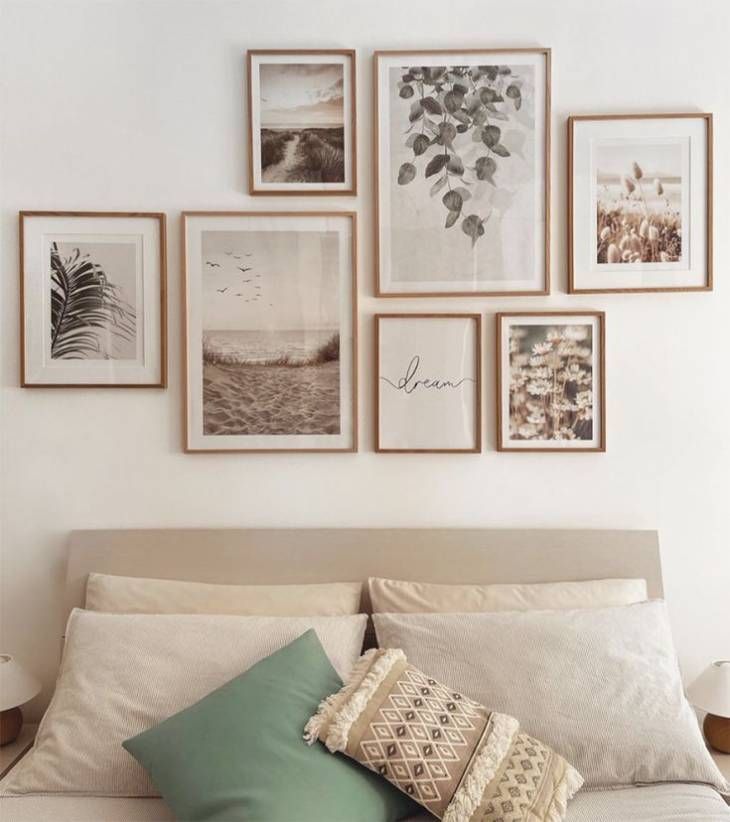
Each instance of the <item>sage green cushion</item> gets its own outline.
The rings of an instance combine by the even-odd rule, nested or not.
[[[308,747],[301,738],[304,726],[323,698],[337,691],[342,684],[313,629],[188,708],[122,744],[147,771],[179,822],[390,822],[414,812],[412,801],[378,776],[342,756],[331,756],[322,745]]]

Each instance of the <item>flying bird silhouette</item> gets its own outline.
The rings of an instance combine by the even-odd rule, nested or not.
[[[262,275],[260,274],[255,274],[254,276],[257,278],[261,278]]]
[[[216,289],[218,292],[219,293],[223,294],[224,293],[228,290],[228,287],[226,287],[222,289]]]
[[[244,283],[248,283],[253,281],[249,278],[250,279],[243,279],[242,282]]]
[[[239,260],[243,258],[241,256],[233,255],[234,259]]]
[[[210,266],[211,267],[220,267],[220,264],[209,261],[206,261],[206,265]]]
[[[253,256],[253,253],[245,253],[245,255],[243,256],[249,257]]]
[[[237,268],[243,273],[247,273],[245,272],[249,271],[253,269],[251,267],[237,266]]]
[[[225,251],[224,253],[228,256],[232,256],[233,252],[231,251]]]
[[[240,297],[244,296],[243,295],[242,293],[236,293],[235,296]]]

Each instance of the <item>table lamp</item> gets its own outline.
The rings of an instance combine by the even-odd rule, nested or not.
[[[730,659],[715,661],[704,670],[696,680],[687,688],[687,695],[690,702],[698,708],[707,712],[703,726],[705,737],[710,746],[716,750],[725,753],[730,753]]]
[[[23,720],[20,706],[26,703],[40,692],[41,684],[37,678],[25,670],[12,656],[3,654],[0,657],[0,747],[13,742],[18,736],[22,727]]]

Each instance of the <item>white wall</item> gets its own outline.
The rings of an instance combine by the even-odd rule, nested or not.
[[[661,533],[667,594],[682,664],[690,677],[711,658],[730,655],[730,481],[728,338],[730,303],[727,209],[730,169],[726,125],[730,110],[727,52],[730,6],[725,0],[705,0],[688,15],[684,0],[553,0],[422,2],[315,0],[110,1],[2,0],[2,259],[3,513],[2,650],[15,653],[43,677],[46,687],[36,711],[49,694],[57,663],[64,539],[71,528],[139,526],[565,526],[658,528]],[[358,47],[360,172],[360,385],[361,453],[356,455],[185,455],[181,452],[180,271],[180,209],[353,206],[351,198],[278,202],[245,195],[244,51],[249,47],[318,47]],[[552,298],[377,302],[372,296],[371,49],[541,45],[553,47]],[[565,119],[569,113],[673,110],[713,110],[716,116],[716,289],[711,294],[572,297],[566,295]],[[22,209],[158,209],[169,212],[170,384],[168,391],[18,389],[17,210]],[[377,310],[426,308],[487,312],[486,451],[480,456],[376,456],[372,451],[370,316]],[[604,455],[496,454],[494,448],[493,311],[587,306],[607,310],[608,452]]]

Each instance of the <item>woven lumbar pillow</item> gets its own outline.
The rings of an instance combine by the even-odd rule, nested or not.
[[[570,764],[541,742],[519,731],[519,722],[511,716],[491,711],[431,678],[408,663],[403,651],[371,649],[362,656],[342,689],[324,700],[305,727],[304,738],[311,745],[318,739],[332,752],[342,752],[384,777],[444,822],[487,822],[499,820],[539,822],[559,822],[565,818],[567,802],[582,785],[582,777]]]

